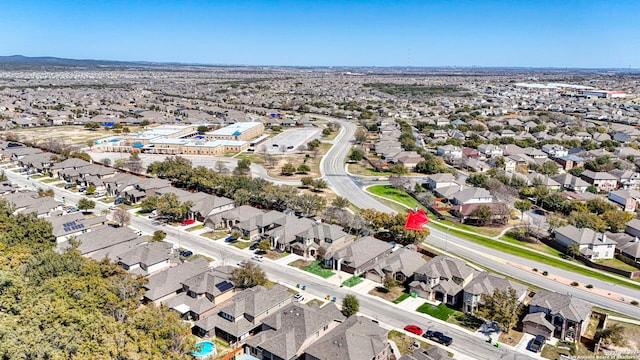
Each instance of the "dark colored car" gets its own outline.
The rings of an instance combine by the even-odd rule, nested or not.
[[[535,209],[533,210],[534,214],[539,215],[545,215],[545,214],[544,210],[540,209]]]
[[[184,250],[180,252],[180,256],[187,257],[189,257],[193,255],[193,252],[190,250]]]
[[[225,238],[225,242],[233,242],[237,240],[237,239],[231,236],[229,236]]]
[[[123,198],[116,198],[114,202],[114,205],[119,205],[123,203],[124,203],[125,199]]]
[[[254,253],[258,255],[263,255],[267,253],[267,251],[260,249],[256,249]]]
[[[257,249],[259,245],[259,242],[256,242],[250,246],[249,249],[249,250],[253,251]]]
[[[530,350],[537,353],[541,351],[543,346],[545,345],[546,340],[544,336],[538,335],[532,340],[532,341],[530,345]]]
[[[444,345],[448,346],[452,344],[453,339],[450,337],[445,335],[441,332],[428,330],[422,336]]]
[[[69,189],[75,187],[76,185],[72,183],[67,183],[69,184],[65,184],[64,189]]]
[[[404,329],[405,330],[411,333],[418,335],[422,335],[423,331],[419,326],[415,325],[406,325]]]

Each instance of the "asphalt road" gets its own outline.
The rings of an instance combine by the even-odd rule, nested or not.
[[[530,359],[531,357],[504,347],[499,349],[485,342],[485,336],[474,334],[470,334],[446,323],[433,321],[430,317],[402,309],[389,303],[372,297],[359,294],[348,288],[342,288],[325,280],[297,269],[277,264],[270,260],[259,263],[271,280],[294,286],[298,284],[305,284],[307,288],[304,293],[323,299],[326,295],[336,296],[338,306],[345,295],[352,294],[358,297],[360,304],[360,312],[381,322],[382,326],[401,329],[407,324],[417,324],[426,330],[435,329],[442,331],[454,338],[454,342],[449,348],[457,353],[457,358],[472,359]],[[151,234],[157,230],[163,230],[167,235],[166,241],[176,245],[216,259],[215,265],[234,265],[242,261],[250,260],[251,252],[233,247],[221,241],[212,241],[185,231],[180,227],[152,225],[152,220],[145,217],[132,216],[130,227],[146,234]],[[49,188],[53,189],[58,200],[65,198],[67,204],[76,203],[81,199],[81,194],[68,191],[55,186],[27,179],[24,175],[16,174],[11,171],[5,171],[10,181],[24,188],[34,189],[41,188]],[[95,212],[99,212],[111,205],[96,201]]]
[[[346,198],[353,204],[359,208],[365,209],[372,208],[382,212],[395,213],[394,210],[371,197],[361,188],[354,182],[354,178],[346,172],[344,160],[348,155],[353,145],[354,134],[357,127],[352,123],[328,117],[322,117],[341,124],[341,133],[333,140],[334,145],[324,156],[320,163],[321,173],[331,189],[337,194]]]

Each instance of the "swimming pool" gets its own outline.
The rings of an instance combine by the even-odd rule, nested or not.
[[[196,343],[197,350],[193,352],[192,353],[193,356],[198,357],[204,357],[209,355],[213,353],[215,353],[215,344],[209,341],[204,341]]]

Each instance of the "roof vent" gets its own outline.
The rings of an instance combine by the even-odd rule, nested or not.
[[[338,343],[338,346],[341,347],[342,347],[342,343]]]

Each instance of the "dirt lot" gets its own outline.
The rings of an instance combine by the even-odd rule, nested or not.
[[[67,145],[76,146],[83,148],[88,146],[89,141],[95,142],[96,140],[111,136],[119,135],[110,130],[99,129],[94,131],[85,129],[80,126],[54,126],[52,127],[43,127],[23,129],[15,129],[8,132],[16,135],[21,141],[30,142],[36,142],[36,144],[41,144],[51,138],[56,139]],[[131,131],[136,130],[131,128]]]

